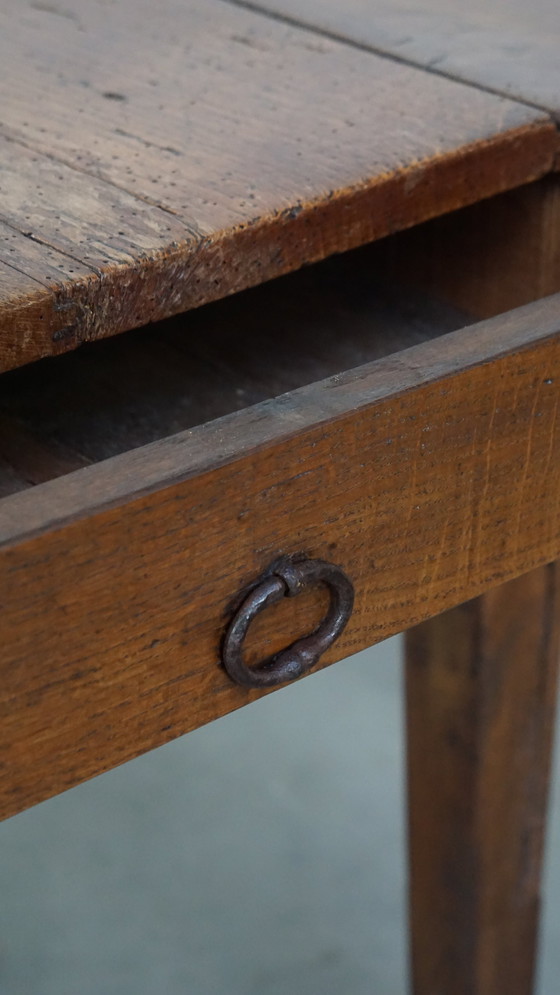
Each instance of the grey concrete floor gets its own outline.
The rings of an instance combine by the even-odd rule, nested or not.
[[[404,834],[399,642],[394,640],[342,663],[4,823],[0,828],[0,992],[4,995],[341,995],[404,995],[406,985]],[[560,985],[560,792],[555,792],[546,881],[547,891],[538,995],[557,995]]]

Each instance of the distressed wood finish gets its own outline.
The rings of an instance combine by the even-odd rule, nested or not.
[[[560,384],[560,299],[556,297],[387,358],[32,489],[1,501],[0,600],[3,620],[2,699],[3,814],[9,814],[250,701],[258,694],[231,686],[218,665],[219,644],[232,597],[280,554],[301,551],[339,563],[354,581],[357,593],[354,618],[324,662],[328,664],[560,555],[560,436],[557,418]],[[274,649],[314,623],[319,604],[313,599],[270,613],[255,636],[254,655]]]
[[[63,6],[4,0],[0,10],[0,61],[10,88],[2,103],[0,134],[2,189],[0,220],[0,369],[8,369],[209,301],[544,175],[553,168],[558,143],[556,130],[547,114],[287,25],[217,0],[164,0],[159,4],[137,0],[108,5],[100,0],[71,0]]]
[[[530,5],[523,0],[434,0],[326,0],[257,0],[246,3],[240,0],[240,6],[281,14],[296,23],[325,31],[329,35],[378,52],[388,53],[397,59],[513,97],[551,110],[556,116],[560,111],[560,65],[557,54],[560,31],[560,8],[556,0],[535,0]]]
[[[410,851],[411,855],[411,918],[414,995],[443,992],[455,995],[532,995],[540,879],[560,643],[560,568],[550,564],[420,625],[407,633],[407,687]]]

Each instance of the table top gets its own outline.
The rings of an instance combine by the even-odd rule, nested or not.
[[[156,5],[145,0],[69,0],[65,4],[4,0],[0,13],[0,61],[4,70],[4,93],[0,115],[0,175],[2,198],[0,237],[0,369],[6,369],[183,311],[545,175],[553,169],[559,142],[548,99],[521,102],[516,86],[466,84],[403,62],[410,55],[403,41],[400,60],[366,49],[382,46],[371,25],[387,23],[390,5],[347,3],[341,16],[350,27],[337,26],[335,4],[298,4],[317,31],[226,0],[164,0]],[[292,0],[268,0],[263,6],[293,15]],[[391,23],[405,22],[412,6],[401,3]],[[456,46],[450,46],[449,65],[456,76]],[[484,16],[481,2],[468,16]],[[515,100],[487,89],[513,92]],[[340,34],[341,38],[326,37],[325,28]],[[547,16],[555,23],[555,12],[549,4]],[[438,13],[434,2],[421,8]]]
[[[346,41],[448,77],[455,78],[548,109],[557,117],[560,112],[560,61],[557,54],[560,37],[560,6],[556,0],[472,0],[388,0],[303,0],[259,0],[255,6]]]

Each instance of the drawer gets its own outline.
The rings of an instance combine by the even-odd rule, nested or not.
[[[548,221],[558,190],[552,180],[328,261],[195,312],[2,375],[0,382],[0,555],[1,659],[0,810],[6,816],[256,699],[263,691],[234,685],[220,663],[222,638],[237,598],[280,556],[300,554],[329,561],[342,568],[355,586],[355,606],[347,627],[317,666],[345,657],[560,554],[560,294],[530,301],[538,292],[555,290],[556,268],[527,256],[532,227]],[[247,661],[252,664],[314,628],[326,607],[322,586],[268,608],[255,621],[248,636]]]

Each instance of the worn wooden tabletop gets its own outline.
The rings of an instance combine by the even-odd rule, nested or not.
[[[535,107],[519,100],[519,88],[489,80],[492,89],[514,94],[514,100],[478,86],[483,74],[464,72],[454,61],[463,35],[454,31],[448,59],[452,73],[474,80],[467,84],[394,60],[388,25],[409,22],[411,3],[392,16],[388,5],[297,3],[298,16],[318,29],[289,24],[280,17],[221,0],[124,0],[116,5],[102,0],[55,2],[4,0],[0,10],[0,58],[3,93],[0,112],[0,369],[7,369],[195,306],[539,177],[554,169],[558,135],[549,109],[555,102],[526,90]],[[400,55],[433,64],[430,26],[441,5],[430,3],[419,37],[426,60],[401,41]],[[296,6],[288,0],[268,0],[262,5],[293,16]],[[455,17],[473,17],[493,31],[480,3]],[[444,35],[454,25],[450,16],[436,19]],[[367,47],[387,48],[389,55],[368,52]]]
[[[455,78],[548,109],[557,117],[560,113],[560,61],[557,56],[560,37],[560,6],[556,0],[470,0],[469,4],[460,0],[345,0],[344,4],[336,0],[257,0],[247,6],[269,12],[369,50],[378,52],[451,78]]]

